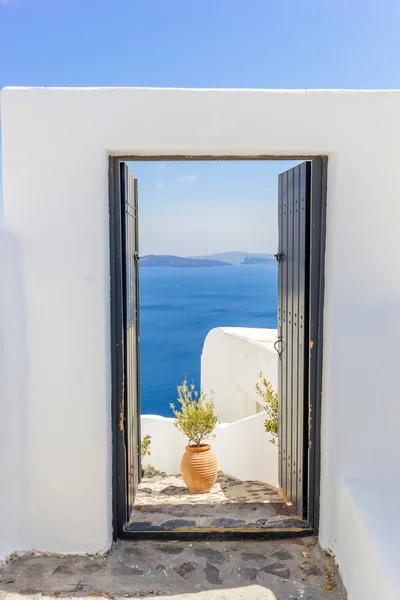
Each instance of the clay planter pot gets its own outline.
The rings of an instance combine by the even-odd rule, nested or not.
[[[182,478],[192,494],[200,494],[209,492],[216,480],[218,472],[218,467],[217,460],[214,454],[211,450],[211,446],[207,444],[202,444],[199,446],[190,445],[186,447],[186,451],[182,458],[180,469]]]

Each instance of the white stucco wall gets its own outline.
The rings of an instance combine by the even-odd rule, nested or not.
[[[323,153],[329,155],[322,444],[321,543],[334,549],[339,517],[340,477],[355,474],[371,482],[384,469],[398,475],[399,453],[396,444],[400,410],[397,375],[400,296],[400,280],[396,267],[400,257],[400,180],[398,176],[400,127],[400,91],[311,91],[92,89],[40,89],[4,89],[1,96],[5,227],[15,239],[19,282],[12,294],[20,300],[8,301],[14,315],[3,324],[1,347],[12,364],[1,384],[1,423],[27,423],[0,440],[0,457],[9,456],[18,447],[21,469],[2,464],[0,504],[0,536],[7,551],[15,547],[68,552],[99,551],[111,543],[111,486],[109,298],[107,153],[250,155],[267,154],[291,155]],[[23,517],[30,525],[17,530],[9,524],[20,523]],[[24,322],[15,347],[14,329]],[[14,497],[22,500],[24,518]]]
[[[224,327],[214,329],[209,332],[204,342],[201,360],[201,387],[206,394],[211,395],[212,390],[216,414],[222,422],[232,422],[254,414],[262,409],[262,401],[255,391],[256,384],[259,380],[258,376],[261,371],[272,385],[273,389],[277,392],[278,360],[278,355],[274,347],[277,333],[277,329],[261,329],[238,327]]]
[[[219,423],[215,430],[215,438],[208,440],[217,458],[219,469],[226,473],[243,480],[261,480],[278,488],[278,447],[270,443],[271,436],[265,432],[264,424],[265,416],[262,412],[232,423]],[[157,415],[143,415],[141,419],[142,435],[151,434],[151,455],[144,458],[143,465],[153,465],[156,469],[172,474],[180,473],[180,463],[187,441],[184,435],[175,427],[173,418],[167,418]]]
[[[384,600],[399,600],[399,577],[400,557],[398,549],[398,540],[400,529],[396,515],[400,490],[400,481],[398,477],[382,472],[379,477],[372,480],[342,477],[338,491],[338,502],[339,512],[335,534],[335,551],[339,559],[343,578],[346,583],[349,600]],[[389,500],[382,495],[390,489]]]
[[[26,375],[28,362],[24,298],[19,254],[15,237],[9,233],[0,230],[0,559],[17,550],[26,550],[29,537],[28,530],[29,525],[26,512],[27,496],[28,491],[27,487],[29,462],[27,436],[28,432],[27,407],[27,382]]]

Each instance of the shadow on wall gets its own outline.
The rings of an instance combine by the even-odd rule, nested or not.
[[[17,245],[15,237],[7,231],[0,231],[0,474],[1,488],[4,493],[0,493],[0,560],[15,551],[28,549],[26,541],[27,537],[28,489],[28,437],[26,388],[28,365],[25,307]],[[18,477],[14,476],[17,471]]]

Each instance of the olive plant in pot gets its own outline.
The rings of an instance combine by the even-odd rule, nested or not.
[[[171,405],[175,418],[175,426],[189,439],[181,463],[181,476],[192,494],[208,493],[215,482],[218,472],[217,459],[211,450],[211,446],[203,441],[212,437],[218,419],[214,412],[214,404],[212,400],[207,398],[203,391],[198,392],[193,384],[189,385],[186,380],[177,388],[180,406],[178,410],[172,403]]]

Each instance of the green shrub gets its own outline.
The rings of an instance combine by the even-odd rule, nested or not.
[[[142,458],[146,456],[147,455],[151,455],[150,447],[151,441],[151,437],[148,433],[147,435],[145,435],[141,442],[141,456]]]
[[[266,380],[262,373],[259,373],[259,377],[260,381],[256,383],[256,392],[264,400],[264,408],[267,414],[267,417],[265,421],[265,428],[268,433],[272,434],[273,438],[269,441],[275,445],[278,437],[278,394],[274,391],[270,382]]]
[[[208,400],[202,390],[196,391],[194,384],[188,385],[186,380],[177,388],[178,394],[178,400],[180,404],[180,410],[176,409],[174,404],[170,405],[176,419],[175,425],[188,439],[190,443],[200,447],[202,440],[216,436],[212,434],[217,424],[218,418],[214,413],[214,404],[212,400]]]

